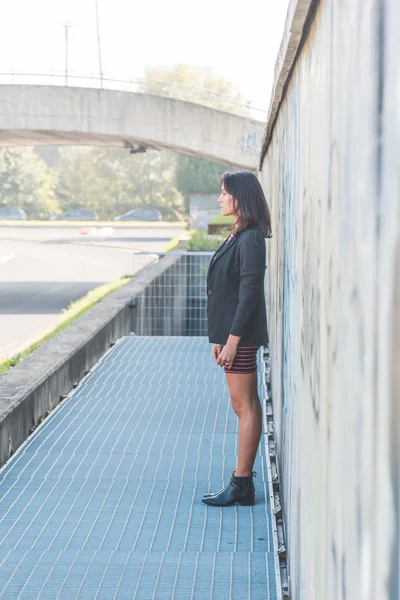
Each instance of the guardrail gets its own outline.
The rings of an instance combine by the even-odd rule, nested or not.
[[[246,111],[249,117],[265,121],[267,116],[267,111],[253,106],[251,102],[243,100],[239,97],[235,97],[203,88],[189,86],[185,84],[159,80],[152,80],[144,78],[136,78],[122,79],[94,73],[88,74],[80,74],[73,72],[66,72],[45,70],[43,71],[27,72],[13,71],[0,73],[0,84],[13,85],[29,84],[33,85],[51,85],[67,87],[79,87],[120,91],[155,94],[162,96],[196,103],[227,112],[231,112],[246,117]]]

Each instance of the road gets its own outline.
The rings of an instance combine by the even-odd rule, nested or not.
[[[62,310],[97,286],[133,273],[150,260],[148,256],[138,255],[133,250],[152,252],[162,251],[171,238],[184,233],[184,226],[167,228],[128,228],[114,229],[113,235],[82,235],[75,227],[0,228],[0,360],[14,355],[28,346],[54,327]]]

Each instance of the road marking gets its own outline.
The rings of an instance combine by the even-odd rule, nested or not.
[[[15,256],[15,254],[14,252],[10,252],[10,253],[4,256],[0,256],[0,263],[5,262],[11,259]]]

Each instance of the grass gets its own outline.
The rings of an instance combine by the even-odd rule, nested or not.
[[[163,250],[163,252],[170,252],[176,250],[180,247],[180,236],[176,236],[170,240]]]
[[[212,217],[210,221],[211,224],[225,224],[229,227],[232,226],[233,222],[232,216],[229,216],[217,215],[213,217]]]
[[[70,306],[62,311],[59,321],[55,328],[50,331],[43,337],[36,341],[23,351],[8,359],[3,360],[0,364],[0,376],[9,370],[51,339],[60,333],[75,321],[91,309],[95,305],[108,295],[127,283],[131,278],[131,276],[126,276],[117,281],[99,286],[90,291],[84,296],[75,302],[71,303]]]
[[[231,232],[231,228],[227,227],[226,229],[222,229],[216,234],[210,235],[204,230],[190,230],[185,233],[189,239],[183,243],[180,242],[181,235],[174,238],[172,238],[163,251],[168,252],[181,248],[180,249],[192,252],[195,251],[215,251],[220,245],[226,237],[228,237]]]
[[[208,235],[206,231],[202,230],[190,230],[185,233],[190,238],[183,243],[180,243],[181,236],[179,236],[172,238],[163,251],[168,252],[180,249],[188,251],[213,251],[217,249],[225,238],[229,235],[231,230],[228,228],[225,230],[221,230],[218,234],[212,235]]]
[[[188,237],[190,239],[184,243],[186,244],[181,245],[181,240],[182,234],[171,239],[168,243],[163,250],[163,252],[169,252],[180,249],[185,249],[186,245],[193,235],[195,230],[187,230],[184,235]]]
[[[137,228],[152,227],[161,228],[178,226],[186,227],[186,223],[183,221],[157,221],[153,222],[147,221],[66,221],[24,220],[0,220],[0,226],[3,227],[56,227],[112,227],[116,228],[127,227]]]

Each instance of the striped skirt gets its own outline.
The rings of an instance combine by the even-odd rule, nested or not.
[[[238,346],[236,355],[234,360],[230,369],[224,366],[225,373],[243,374],[252,373],[257,371],[257,352],[260,346]]]

